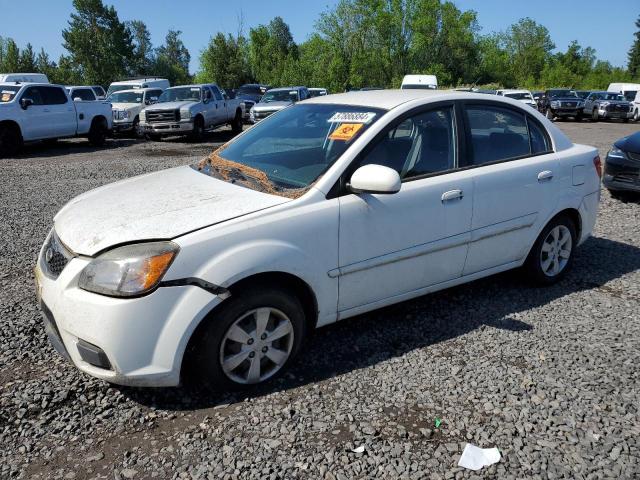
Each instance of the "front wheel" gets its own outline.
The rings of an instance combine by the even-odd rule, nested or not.
[[[599,116],[598,111],[595,107],[592,111],[591,120],[594,122],[598,122],[599,120]]]
[[[549,285],[555,283],[564,277],[571,267],[573,262],[573,256],[576,244],[576,228],[573,222],[568,216],[563,215],[557,217],[550,221],[538,237],[525,262],[524,269],[528,277],[535,283],[541,285]]]
[[[19,151],[22,145],[22,138],[17,128],[10,126],[0,126],[0,158],[13,156]]]
[[[546,118],[553,122],[554,116],[552,110],[549,108],[547,108],[545,112],[545,113]]]
[[[232,131],[234,134],[238,134],[242,132],[243,127],[243,123],[241,111],[237,111],[233,121],[231,124]]]
[[[250,289],[236,296],[232,297],[210,315],[192,346],[190,346],[189,372],[192,384],[214,390],[240,390],[268,381],[282,374],[299,351],[306,333],[304,309],[297,297],[288,293],[267,287]]]

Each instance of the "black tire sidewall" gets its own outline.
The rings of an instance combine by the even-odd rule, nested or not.
[[[92,124],[89,132],[88,139],[91,144],[95,146],[101,146],[105,143],[106,139],[106,129],[101,121],[97,121]]]
[[[194,125],[191,137],[193,141],[198,141],[202,140],[204,131],[204,125],[202,120],[199,116],[194,119]]]
[[[0,130],[0,158],[7,157],[16,154],[20,150],[21,144],[21,139],[19,135],[14,128],[8,127],[2,127]]]
[[[278,290],[265,287],[248,290],[229,299],[205,319],[202,328],[197,330],[199,337],[193,345],[194,349],[191,353],[188,368],[188,383],[193,387],[203,387],[207,389],[216,391],[243,390],[269,382],[281,375],[288,367],[299,352],[307,333],[304,310],[299,300],[294,296]],[[283,367],[271,377],[262,383],[245,385],[234,382],[224,374],[219,357],[221,343],[228,328],[239,318],[247,312],[260,307],[273,307],[285,313],[291,321],[294,329],[294,341],[290,355]]]
[[[560,215],[551,220],[542,231],[536,240],[529,254],[525,263],[525,270],[527,275],[532,282],[538,285],[550,285],[561,280],[572,268],[577,244],[577,236],[576,227],[571,219],[565,215]],[[570,232],[572,240],[572,245],[570,257],[564,269],[558,274],[552,277],[545,274],[540,264],[541,248],[550,231],[560,225],[564,225]]]

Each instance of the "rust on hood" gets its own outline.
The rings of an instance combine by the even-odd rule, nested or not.
[[[287,189],[276,186],[268,177],[266,173],[258,169],[233,161],[221,157],[220,154],[226,146],[222,146],[214,151],[207,157],[200,161],[197,166],[198,170],[209,175],[227,182],[239,185],[266,193],[285,197],[293,199],[300,197],[310,189],[312,185],[302,188]]]

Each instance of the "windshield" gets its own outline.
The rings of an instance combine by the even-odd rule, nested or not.
[[[269,91],[265,93],[260,102],[264,103],[277,102],[294,102],[298,100],[298,92],[293,90],[279,90],[275,91]]]
[[[504,97],[505,96],[516,100],[533,100],[532,95],[526,92],[519,92],[517,93],[505,93]]]
[[[176,88],[171,88],[164,91],[160,96],[157,103],[171,102],[176,101],[192,101],[199,102],[201,97],[201,92],[200,87],[178,87]]]
[[[359,136],[382,116],[384,110],[366,107],[324,104],[298,104],[268,117],[213,154],[199,165],[199,170],[214,176],[240,183],[244,180],[247,187],[287,196],[287,191],[307,188],[334,163]],[[236,178],[230,179],[232,172]]]
[[[247,95],[262,95],[263,91],[264,90],[257,86],[243,86],[238,89],[237,93],[238,95],[242,94]]]
[[[122,92],[118,93],[114,93],[109,96],[107,100],[112,103],[142,103],[143,97],[143,92]]]
[[[401,89],[432,89],[434,90],[438,88],[434,85],[424,84],[405,84],[401,86]]]
[[[636,97],[637,91],[625,91],[624,94],[626,100],[632,102],[636,100]]]
[[[578,97],[575,91],[569,90],[552,90],[550,91],[549,92],[549,96],[552,97],[573,97],[578,98]]]
[[[127,84],[125,85],[113,85],[109,86],[107,93],[107,97],[108,96],[115,92],[125,90],[129,90],[137,88],[140,88],[140,85],[137,85]]]
[[[625,101],[625,97],[621,94],[615,93],[605,93],[602,95],[602,99],[606,100],[615,101]]]
[[[10,102],[14,99],[16,94],[20,90],[21,86],[0,86],[0,103],[5,103]]]

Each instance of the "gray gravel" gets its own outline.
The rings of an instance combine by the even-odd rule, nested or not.
[[[83,375],[62,360],[47,343],[33,294],[32,266],[55,213],[67,200],[93,187],[144,172],[197,161],[230,134],[219,131],[204,143],[111,141],[106,149],[94,150],[81,141],[62,142],[57,147],[29,146],[20,158],[0,161],[0,209],[3,252],[0,258],[0,478],[135,478],[323,478],[340,480],[354,478],[637,478],[640,474],[639,362],[640,318],[640,200],[631,197],[621,202],[604,193],[596,233],[578,252],[572,274],[560,284],[546,289],[532,288],[511,272],[391,307],[319,330],[288,376],[248,396],[206,396],[177,389],[145,390],[115,387]],[[603,156],[613,140],[639,129],[639,125],[558,123],[577,142],[598,145]],[[499,463],[476,473],[455,466],[466,441],[482,447],[498,446],[503,456]],[[351,451],[364,445],[363,454]]]

